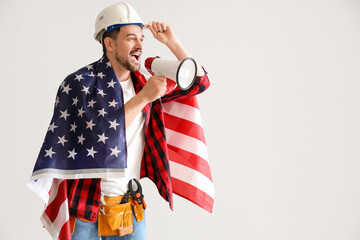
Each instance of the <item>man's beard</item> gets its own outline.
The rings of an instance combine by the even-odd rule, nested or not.
[[[125,69],[129,71],[134,72],[139,71],[140,67],[140,63],[139,65],[131,64],[131,63],[129,59],[121,59],[117,53],[115,53],[115,58],[118,63],[119,64]]]

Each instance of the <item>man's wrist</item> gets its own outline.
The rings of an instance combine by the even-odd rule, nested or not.
[[[129,102],[131,101],[132,105],[136,107],[141,109],[145,107],[149,102],[146,98],[142,92],[141,90],[139,93],[132,98]]]
[[[142,105],[142,107],[143,107],[152,101],[150,100],[146,97],[146,95],[142,89],[135,97],[137,98],[138,104]]]
[[[178,39],[174,38],[175,39],[172,39],[166,42],[165,45],[172,51],[179,48],[180,47],[182,47],[181,44]]]

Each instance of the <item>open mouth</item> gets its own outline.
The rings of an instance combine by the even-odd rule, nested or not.
[[[134,62],[139,62],[140,56],[141,56],[141,52],[135,52],[130,54],[131,58]]]

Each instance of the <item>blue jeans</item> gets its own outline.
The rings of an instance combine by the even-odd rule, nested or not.
[[[97,221],[95,222],[85,222],[79,219],[76,219],[76,222],[73,235],[71,240],[101,240],[99,239],[108,240],[146,240],[146,228],[145,219],[139,222],[137,222],[137,221],[134,214],[133,215],[133,233],[128,235],[120,236],[115,235],[113,236],[104,236],[102,237],[98,236],[98,232]]]

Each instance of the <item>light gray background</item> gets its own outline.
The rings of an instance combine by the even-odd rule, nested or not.
[[[129,1],[145,21],[157,20],[168,22],[182,42],[207,70],[212,84],[209,90],[199,97],[213,176],[216,188],[216,198],[213,215],[208,213],[185,200],[175,196],[175,211],[170,211],[166,202],[161,199],[153,183],[142,179],[148,204],[147,219],[148,239],[194,239],[338,240],[360,239],[360,44],[360,0],[277,0],[167,1],[163,0],[141,1]],[[95,18],[98,12],[116,1],[110,0],[47,1],[43,0],[21,1],[0,0],[0,59],[1,89],[0,98],[1,164],[1,198],[0,239],[51,239],[39,220],[44,204],[26,186],[51,118],[57,88],[66,75],[101,57],[101,46],[92,39]],[[159,55],[165,58],[174,58],[166,48],[153,39],[149,31],[145,31],[145,39],[143,61],[147,56]]]

